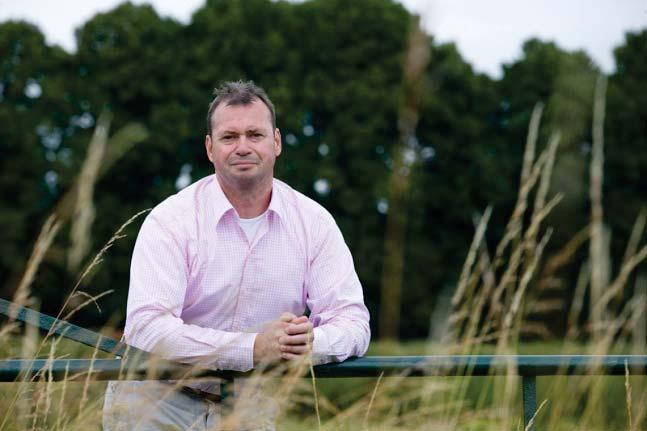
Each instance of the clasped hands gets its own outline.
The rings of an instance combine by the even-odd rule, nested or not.
[[[277,321],[274,321],[266,325],[262,332],[257,333],[254,344],[253,360],[254,364],[276,362],[282,359],[287,360],[297,359],[309,353],[312,349],[313,335],[313,326],[306,316],[297,316],[292,313],[284,312]]]

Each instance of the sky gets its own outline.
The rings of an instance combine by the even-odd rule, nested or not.
[[[501,64],[509,63],[520,57],[523,42],[531,37],[554,41],[562,48],[570,51],[584,49],[605,72],[613,72],[614,66],[612,49],[623,43],[625,32],[647,29],[647,0],[404,0],[403,4],[410,10],[420,15],[425,29],[440,42],[455,42],[462,56],[479,72],[486,73],[493,77],[501,77]],[[46,36],[48,43],[60,45],[68,51],[75,51],[74,30],[97,13],[112,9],[121,0],[0,0],[0,22],[10,19],[24,19],[37,25]],[[172,17],[184,23],[189,22],[193,12],[204,4],[204,0],[132,0],[136,4],[151,3],[160,15]]]

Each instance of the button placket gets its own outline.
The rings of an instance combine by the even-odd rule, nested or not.
[[[240,331],[243,326],[242,323],[244,310],[241,309],[241,304],[245,304],[247,293],[246,285],[245,281],[247,277],[247,271],[249,260],[251,256],[251,249],[248,248],[244,259],[238,290],[237,301],[232,322],[232,330],[236,331]]]

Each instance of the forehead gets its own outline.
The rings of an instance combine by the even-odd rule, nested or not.
[[[263,128],[272,127],[271,117],[271,113],[268,107],[260,100],[256,99],[252,103],[244,105],[227,105],[226,102],[219,105],[214,111],[211,120],[212,127],[215,132],[226,130],[244,130],[250,128]]]

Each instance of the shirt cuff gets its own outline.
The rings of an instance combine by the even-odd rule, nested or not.
[[[244,366],[244,371],[251,370],[254,366],[253,360],[255,340],[258,333],[244,333],[243,338],[243,342],[241,346],[244,352],[240,352],[243,354],[242,360],[243,359],[242,365]]]
[[[312,360],[314,365],[316,365],[334,361],[335,359],[331,354],[331,347],[326,332],[320,327],[316,327],[313,329],[313,333]]]
[[[216,359],[215,364],[217,369],[225,370],[248,371],[253,368],[253,356],[256,333],[246,333],[242,332],[236,334],[235,338],[231,345],[226,348],[218,348],[214,354]]]

